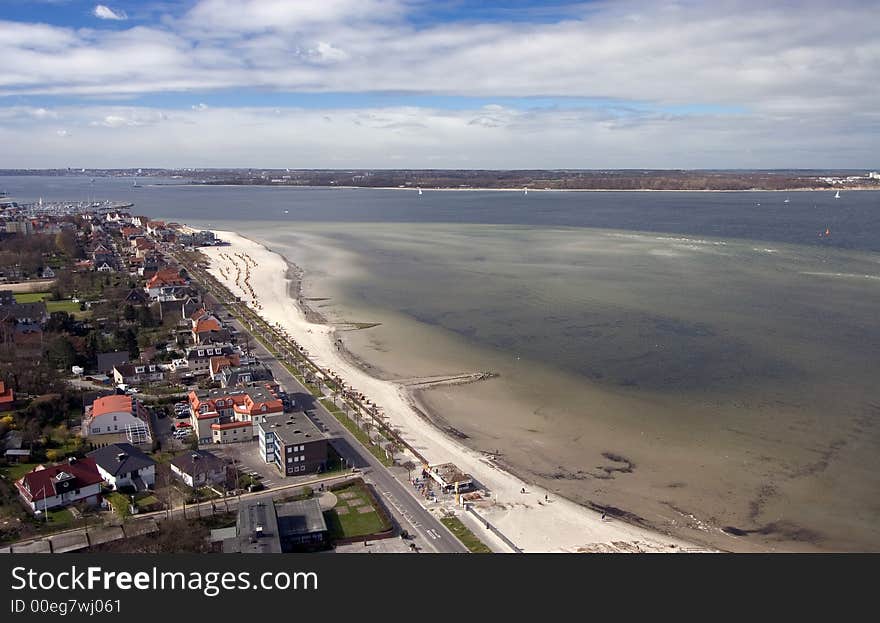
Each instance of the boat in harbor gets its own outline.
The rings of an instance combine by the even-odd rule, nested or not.
[[[840,192],[841,191],[837,190],[835,195],[834,198],[836,199],[840,199]]]

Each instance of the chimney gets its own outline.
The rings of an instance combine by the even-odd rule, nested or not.
[[[121,452],[117,454],[117,461],[121,463],[122,462],[126,459],[128,455],[123,452]]]

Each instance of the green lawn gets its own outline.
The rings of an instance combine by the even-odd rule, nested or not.
[[[19,463],[21,464],[11,465],[0,470],[7,479],[13,483],[35,468],[39,463]]]
[[[114,491],[106,496],[106,498],[120,518],[124,519],[130,516],[131,513],[129,507],[130,501],[129,497],[118,492]]]
[[[158,498],[154,495],[149,494],[145,496],[137,499],[136,498],[135,504],[138,508],[142,510],[158,504],[159,502]]]
[[[32,292],[28,293],[16,293],[14,296],[16,303],[26,303],[39,302],[50,296],[50,292]]]
[[[72,514],[67,508],[61,508],[48,511],[48,525],[56,529],[72,523],[75,520]]]
[[[363,485],[357,484],[345,488],[333,491],[338,500],[335,508],[325,513],[328,529],[332,538],[350,538],[368,535],[389,530],[390,526],[385,523],[373,505]],[[365,507],[372,509],[368,512],[361,513],[356,509]],[[353,492],[354,496],[346,499],[343,496]]]
[[[473,553],[491,553],[491,550],[481,541],[474,534],[471,530],[466,527],[458,518],[449,516],[441,518],[441,522]]]
[[[76,313],[80,312],[79,303],[75,303],[70,300],[58,300],[60,301],[49,300],[50,292],[34,292],[30,293],[15,293],[15,299],[17,303],[28,303],[45,301],[48,313],[63,311],[70,313]]]
[[[54,312],[63,311],[72,314],[77,313],[81,313],[80,308],[80,304],[69,300],[63,300],[57,301],[47,300],[46,303],[47,310],[50,314]]]

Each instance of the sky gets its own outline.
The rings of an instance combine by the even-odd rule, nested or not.
[[[880,2],[863,0],[754,2],[750,0],[636,0],[583,2],[375,0],[121,0],[104,4],[74,0],[0,0],[0,168],[103,167],[479,168],[879,168],[880,159]]]

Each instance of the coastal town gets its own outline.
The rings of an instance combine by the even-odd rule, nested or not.
[[[483,469],[501,473],[488,456],[473,464],[453,450],[426,453],[424,448],[391,419],[383,406],[321,362],[265,309],[258,277],[266,272],[264,249],[243,247],[235,233],[206,231],[131,213],[132,205],[109,202],[24,204],[6,198],[0,219],[3,242],[0,253],[0,437],[3,454],[0,464],[0,545],[6,552],[131,551],[265,552],[325,550],[363,552],[522,552],[531,546],[495,523],[542,509],[569,510],[569,503],[519,482],[492,482]],[[586,542],[576,551],[700,551],[672,539],[640,540],[637,528],[612,519],[611,510],[596,519],[608,538],[575,536]],[[499,502],[499,494],[515,494],[517,504]]]
[[[444,538],[448,544],[419,543],[403,518],[394,518],[360,470],[369,466],[357,444],[363,443],[382,465],[406,470],[409,486],[436,500],[436,492],[458,488],[462,495],[470,482],[443,480],[448,471],[417,464],[399,451],[394,441],[366,421],[375,415],[349,391],[343,400],[357,408],[356,438],[344,439],[325,422],[340,410],[326,395],[326,376],[308,366],[305,353],[279,360],[276,341],[257,346],[252,329],[246,329],[190,273],[183,262],[197,256],[197,248],[223,244],[211,233],[131,214],[108,202],[86,206],[80,204],[24,205],[7,200],[0,218],[4,226],[0,278],[0,322],[3,349],[0,394],[3,460],[2,540],[7,551],[68,551],[106,547],[138,552],[138,538],[174,527],[178,516],[197,522],[205,538],[192,546],[197,551],[244,551],[255,527],[247,522],[255,509],[273,505],[274,526],[259,527],[269,551],[339,547],[356,542],[379,551],[467,551],[438,520],[431,520],[429,542]],[[280,532],[279,525],[305,527]]]

